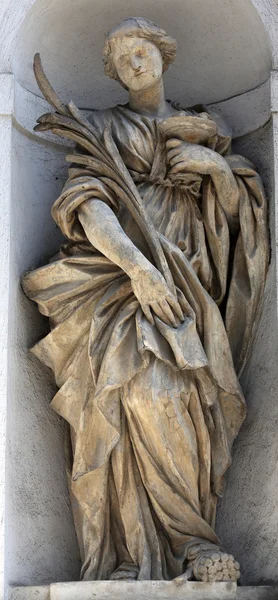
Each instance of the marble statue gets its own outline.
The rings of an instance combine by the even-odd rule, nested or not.
[[[38,304],[40,312],[50,318],[50,333],[32,348],[33,353],[54,372],[58,390],[52,401],[52,408],[70,424],[71,460],[69,477],[71,501],[82,561],[81,579],[165,580],[236,581],[240,576],[239,564],[222,546],[214,530],[217,499],[222,495],[224,474],[231,463],[231,447],[246,414],[245,402],[238,379],[245,363],[263,293],[268,261],[267,207],[261,179],[250,161],[231,152],[231,140],[223,121],[204,107],[184,109],[164,98],[163,73],[175,59],[176,41],[153,23],[141,18],[128,18],[109,33],[104,48],[105,73],[129,91],[128,103],[104,110],[95,110],[86,118],[73,103],[62,104],[44,74],[38,54],[33,62],[38,84],[55,111],[41,116],[35,129],[73,140],[76,146],[66,158],[70,164],[68,179],[59,198],[53,204],[52,215],[66,239],[58,255],[47,265],[25,275],[23,285],[26,295]]]

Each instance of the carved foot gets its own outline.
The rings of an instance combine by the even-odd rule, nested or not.
[[[123,581],[137,580],[139,570],[137,566],[133,564],[129,563],[123,563],[110,575],[109,580],[125,580]]]

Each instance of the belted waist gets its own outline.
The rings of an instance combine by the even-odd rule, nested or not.
[[[199,196],[202,182],[202,178],[200,175],[193,173],[182,173],[171,175],[164,177],[156,176],[149,173],[140,173],[130,170],[130,174],[133,180],[136,184],[145,183],[155,184],[162,186],[166,188],[173,188],[175,187],[186,190],[196,196]]]

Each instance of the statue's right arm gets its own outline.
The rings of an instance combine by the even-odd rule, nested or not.
[[[136,278],[142,274],[142,271],[151,271],[153,266],[142,253],[133,243],[123,230],[117,218],[111,208],[101,200],[93,198],[85,202],[79,207],[78,212],[79,219],[88,238],[92,245],[114,263],[118,265],[131,279]]]
[[[152,324],[154,323],[152,311],[167,324],[176,327],[183,319],[183,314],[177,300],[170,291],[163,276],[159,272],[133,243],[123,230],[117,218],[111,208],[98,198],[93,198],[81,204],[78,209],[79,218],[87,237],[94,247],[122,269],[130,278],[133,291],[139,302],[146,317]]]

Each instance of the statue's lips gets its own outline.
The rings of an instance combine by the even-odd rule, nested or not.
[[[134,75],[136,77],[138,77],[142,75],[146,74],[146,71],[142,71],[138,73],[135,72]]]
[[[213,120],[202,117],[195,117],[193,116],[177,115],[160,122],[158,126],[160,131],[166,139],[177,138],[186,142],[198,144],[204,144],[206,143],[217,134],[217,126]]]

